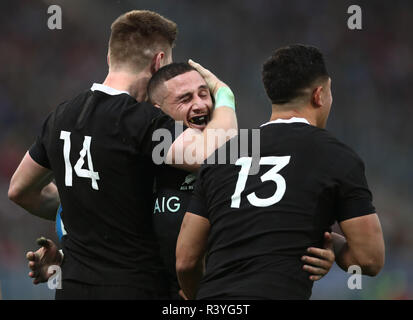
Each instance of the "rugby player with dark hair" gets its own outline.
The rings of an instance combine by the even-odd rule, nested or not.
[[[207,299],[310,299],[313,284],[308,277],[304,263],[314,262],[317,258],[305,253],[308,246],[317,251],[322,242],[323,235],[337,221],[346,239],[337,234],[336,262],[346,272],[351,265],[359,265],[363,274],[373,276],[378,274],[384,263],[384,243],[379,219],[372,204],[372,196],[366,181],[363,162],[355,152],[332,136],[325,128],[332,102],[331,80],[327,72],[322,53],[315,47],[300,45],[292,45],[277,50],[264,64],[262,73],[264,86],[272,104],[272,114],[269,122],[262,125],[260,131],[260,153],[257,157],[251,153],[238,157],[235,163],[219,164],[204,164],[200,169],[193,197],[183,221],[176,249],[176,267],[181,287],[188,298]],[[258,174],[249,174],[254,161],[259,167]],[[222,147],[229,154],[231,141]],[[206,269],[203,275],[203,262],[205,254]],[[218,151],[210,157],[216,159]]]
[[[160,118],[160,110],[145,102],[148,82],[152,75],[161,67],[172,62],[172,50],[177,32],[176,24],[154,12],[135,10],[122,15],[112,23],[108,54],[109,72],[103,84],[94,84],[91,89],[60,105],[49,114],[36,141],[24,157],[11,180],[8,194],[9,198],[33,214],[53,221],[60,202],[64,210],[61,217],[67,233],[62,242],[64,258],[57,254],[53,262],[62,266],[63,289],[56,291],[56,299],[156,299],[166,297],[162,266],[151,220],[152,202],[147,200],[151,198],[155,170],[152,157],[154,145],[152,135],[158,128],[168,128],[175,123],[171,118]],[[221,103],[210,122],[210,128],[237,129],[235,106]],[[41,253],[29,252],[27,256],[35,284],[51,275],[38,268]],[[215,77],[213,93],[230,100],[232,94],[229,88]],[[187,164],[184,159],[179,165],[189,170],[196,170],[201,162]],[[184,153],[187,144],[181,143],[170,147]],[[207,140],[203,139],[199,147],[206,148]],[[174,153],[168,163],[174,164]]]

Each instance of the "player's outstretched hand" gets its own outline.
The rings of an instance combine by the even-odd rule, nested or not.
[[[210,71],[199,64],[190,59],[189,58],[188,63],[198,71],[205,80],[212,94],[215,96],[217,92],[220,87],[228,87],[225,83],[220,80]]]
[[[315,281],[319,280],[328,273],[332,266],[335,260],[335,256],[334,252],[333,241],[331,233],[325,231],[324,238],[324,242],[323,249],[319,248],[311,247],[307,249],[308,253],[314,256],[303,256],[302,260],[305,264],[302,268],[307,271],[311,274],[310,280]]]
[[[34,252],[30,251],[26,253],[26,258],[28,261],[28,266],[31,271],[28,273],[29,277],[33,278],[33,283],[36,285],[43,282],[47,281],[53,273],[49,273],[48,270],[51,265],[60,265],[62,261],[62,257],[57,247],[54,242],[48,239],[42,237],[37,240],[37,244],[41,246],[38,250]]]

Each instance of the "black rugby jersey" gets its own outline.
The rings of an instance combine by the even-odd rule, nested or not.
[[[43,125],[41,133],[29,151],[32,158],[41,165],[53,171],[58,189],[63,209],[62,218],[67,233],[62,242],[64,257],[62,268],[62,278],[84,283],[102,285],[124,285],[154,290],[164,286],[158,245],[154,234],[151,216],[153,205],[152,198],[154,175],[154,165],[151,158],[153,143],[151,139],[153,131],[161,127],[167,127],[174,121],[167,117],[159,117],[161,110],[147,103],[139,103],[129,94],[95,83],[91,90],[85,91],[73,99],[58,106],[47,118]]]
[[[155,201],[153,211],[153,222],[156,236],[160,246],[161,257],[166,268],[170,287],[170,294],[172,298],[179,299],[178,292],[180,288],[178,282],[176,272],[176,244],[183,218],[187,210],[192,194],[196,177],[196,173],[192,173],[166,165],[161,165],[156,171],[156,190]]]
[[[250,153],[236,157],[236,164],[213,165],[204,164],[200,169],[193,198],[187,211],[206,217],[211,223],[207,252],[206,271],[201,283],[197,298],[202,299],[237,297],[255,297],[263,299],[307,299],[311,296],[312,282],[309,278],[309,273],[303,270],[301,258],[310,246],[322,247],[324,231],[329,231],[333,223],[375,212],[365,176],[363,163],[356,153],[332,136],[328,131],[309,125],[304,118],[298,122],[288,123],[270,122],[260,128],[260,152],[258,157],[252,157]],[[239,135],[222,147],[229,155],[231,142],[238,141]],[[259,173],[248,175],[255,162],[259,164]],[[251,149],[251,131],[249,131],[249,149]]]
[[[171,299],[181,299],[178,293],[180,289],[176,273],[176,244],[183,218],[185,214],[191,198],[196,178],[196,173],[189,172],[164,164],[162,164],[156,167],[155,180],[155,198],[152,217],[156,236],[160,246],[161,257],[167,272],[170,295]],[[174,127],[170,126],[170,134],[175,140],[182,132]],[[183,125],[182,131],[187,128]],[[178,122],[176,126],[181,126]]]

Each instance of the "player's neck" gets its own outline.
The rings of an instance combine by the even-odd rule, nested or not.
[[[303,107],[299,108],[287,108],[284,106],[281,107],[277,105],[273,104],[272,107],[272,113],[269,121],[273,121],[279,119],[286,119],[284,120],[290,119],[294,117],[299,118],[303,118],[307,120],[311,125],[316,126],[317,126],[317,120],[315,114],[311,112],[309,112],[308,108]]]
[[[142,72],[138,74],[133,74],[121,71],[110,71],[102,84],[121,91],[126,91],[133,97],[138,101],[145,101],[147,96],[147,85],[151,75],[146,75],[146,73]]]

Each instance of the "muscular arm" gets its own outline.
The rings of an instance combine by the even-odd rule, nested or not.
[[[203,217],[187,212],[185,215],[181,228],[177,243],[176,252],[176,269],[179,283],[186,296],[190,299],[194,299],[198,290],[199,283],[203,274],[203,259],[206,247],[210,226],[209,220]]]
[[[8,192],[9,199],[33,214],[39,217],[50,220],[55,220],[56,212],[60,202],[58,191],[56,185],[52,182],[53,176],[52,171],[41,166],[33,160],[28,152],[27,152],[14,174],[11,180]]]
[[[358,217],[342,221],[339,225],[347,241],[348,242],[341,242],[341,248],[336,256],[336,262],[346,272],[351,265],[356,265],[360,266],[363,274],[371,276],[377,275],[383,266],[385,257],[385,249],[382,231],[379,219],[376,213],[364,216]]]

